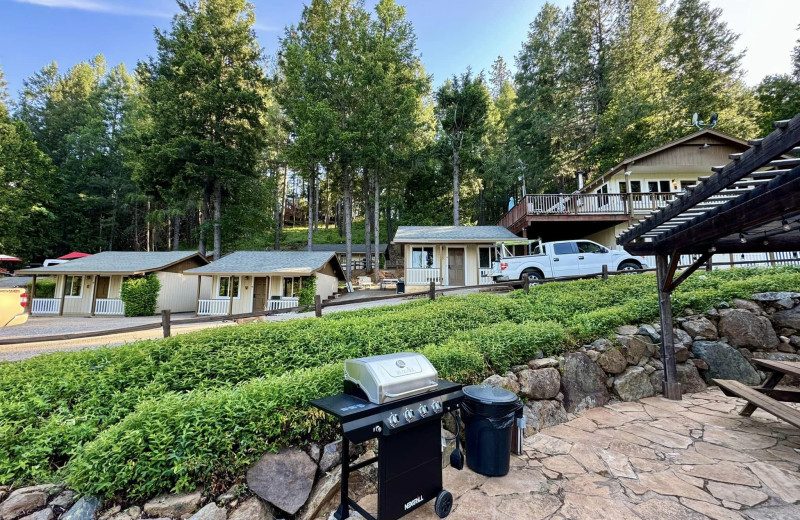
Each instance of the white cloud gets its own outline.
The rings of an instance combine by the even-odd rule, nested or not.
[[[172,15],[168,12],[159,10],[143,9],[126,5],[120,2],[111,3],[97,0],[12,0],[18,3],[22,3],[54,8],[78,10],[105,13],[118,15],[137,16],[164,18],[170,18]]]

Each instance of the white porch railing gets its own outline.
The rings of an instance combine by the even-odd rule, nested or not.
[[[125,303],[119,299],[97,299],[95,302],[95,315],[124,315]]]
[[[268,300],[268,310],[274,310],[285,309],[299,306],[299,298],[283,297],[279,300]]]
[[[479,285],[484,285],[495,284],[494,280],[492,276],[492,268],[479,268]]]
[[[32,314],[38,314],[42,315],[47,314],[59,314],[60,308],[60,299],[54,298],[34,298],[31,310]]]
[[[436,268],[406,268],[406,285],[428,285],[432,281],[439,285],[441,281],[440,269]]]
[[[199,300],[198,311],[198,315],[202,316],[215,315],[227,315],[230,308],[230,299],[210,299],[208,300]]]

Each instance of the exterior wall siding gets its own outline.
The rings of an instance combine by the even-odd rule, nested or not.
[[[321,272],[315,272],[316,280],[316,294],[320,296],[323,301],[329,298],[338,291],[338,278]]]
[[[172,313],[179,312],[194,312],[196,308],[197,280],[195,276],[186,275],[174,272],[162,272],[155,273],[161,284],[161,289],[157,301],[157,313],[164,309],[170,309]]]

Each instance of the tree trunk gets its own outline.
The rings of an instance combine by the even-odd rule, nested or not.
[[[207,253],[206,228],[205,224],[207,223],[209,219],[208,212],[210,204],[210,195],[208,187],[207,185],[203,191],[203,198],[201,203],[200,214],[199,250],[201,254],[205,256]]]
[[[279,225],[279,231],[281,234],[285,226],[285,218],[286,198],[286,194],[288,179],[288,162],[284,166],[284,174],[282,180],[281,205]]]
[[[460,222],[460,215],[459,210],[460,196],[459,189],[460,185],[459,178],[459,171],[460,167],[458,150],[454,145],[453,150],[453,208],[454,226],[459,226]]]
[[[311,167],[310,178],[308,185],[308,222],[307,245],[308,251],[313,251],[313,240],[314,228],[313,224],[314,220],[314,203],[313,203],[315,196],[314,189],[315,183],[316,165]]]
[[[352,252],[352,203],[349,167],[344,167],[343,171],[344,199],[343,203],[344,207],[344,223],[346,242],[346,267],[345,265],[346,280],[349,284],[351,280]]]
[[[181,224],[179,215],[175,215],[173,218],[173,230],[172,249],[175,251],[179,251],[180,229]]]
[[[318,231],[319,227],[319,211],[320,207],[319,186],[319,176],[318,171],[314,181],[314,199],[315,203],[314,218],[314,232]]]
[[[330,168],[326,169],[325,190],[326,199],[325,220],[325,229],[329,229],[330,209],[331,209],[330,204],[330,191],[329,184],[330,172]]]
[[[151,206],[151,202],[148,196],[146,204],[146,214],[145,218],[146,230],[146,251],[149,252],[151,251],[150,223],[149,218]]]
[[[276,251],[280,249],[280,224],[282,212],[283,195],[282,194],[282,184],[283,186],[280,164],[275,169],[275,173],[277,177],[276,181],[275,206],[274,214],[275,226],[274,249]]]
[[[371,227],[371,205],[370,201],[371,189],[370,190],[371,185],[369,176],[367,172],[367,168],[364,168],[363,184],[364,204],[365,245],[365,270],[368,274],[372,272],[372,267],[370,263],[371,259],[371,235],[370,231]]]
[[[380,244],[380,225],[379,184],[379,170],[376,165],[375,174],[373,179],[374,187],[374,204],[373,211],[374,221],[373,225],[375,249],[374,262],[376,277],[375,275],[375,280],[377,283],[379,277],[380,261],[380,255],[381,251]]]
[[[221,184],[218,178],[214,183],[214,261],[221,259],[221,215],[222,195]]]

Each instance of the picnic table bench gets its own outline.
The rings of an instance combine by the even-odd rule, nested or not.
[[[794,375],[800,377],[800,363],[794,362],[765,360],[755,359],[754,363],[769,373],[764,383],[759,387],[749,387],[738,381],[730,380],[714,379],[715,383],[719,385],[725,395],[739,397],[748,402],[739,413],[742,416],[750,416],[758,407],[795,426],[800,428],[800,410],[784,404],[784,402],[800,402],[800,391],[794,390],[784,390],[775,388],[786,375]]]

